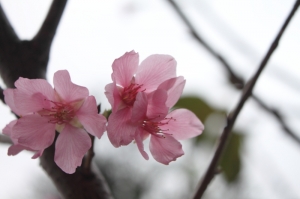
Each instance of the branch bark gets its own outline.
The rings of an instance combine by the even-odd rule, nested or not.
[[[17,36],[10,24],[0,4],[0,72],[3,80],[7,87],[14,87],[14,82],[20,77],[24,77],[32,79],[40,78],[41,79],[45,79],[51,45],[57,29],[60,20],[67,2],[67,0],[53,0],[53,1],[46,18],[37,35],[31,41],[21,41]],[[80,199],[84,198],[93,199],[112,199],[112,196],[105,180],[99,170],[96,166],[92,166],[92,168],[87,170],[82,167],[77,168],[76,172],[70,175],[63,172],[54,162],[55,141],[50,147],[46,149],[40,159],[40,163],[64,198],[69,199]]]
[[[297,0],[293,7],[293,8],[276,37],[262,61],[258,68],[258,69],[254,76],[249,80],[244,89],[240,100],[233,112],[231,112],[227,118],[227,125],[224,129],[221,136],[220,140],[213,158],[205,174],[195,195],[193,199],[198,199],[202,197],[208,185],[215,175],[215,172],[224,148],[230,135],[232,129],[236,119],[248,98],[251,96],[252,92],[257,80],[259,77],[262,71],[265,67],[271,56],[277,47],[280,39],[291,19],[298,8],[300,4],[300,0]]]

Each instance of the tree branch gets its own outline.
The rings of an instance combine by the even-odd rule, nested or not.
[[[1,86],[0,89],[0,100],[5,104],[6,104],[4,98],[3,90]]]
[[[32,43],[45,51],[45,56],[48,56],[52,42],[54,37],[61,18],[67,2],[67,0],[53,0],[53,1],[50,8],[48,13],[40,29],[33,39],[32,38]]]
[[[256,82],[260,75],[262,71],[265,67],[272,54],[277,47],[280,39],[282,35],[290,21],[300,4],[300,0],[297,0],[293,8],[276,37],[264,58],[259,66],[257,71],[253,77],[253,78],[249,80],[245,87],[241,98],[239,102],[233,112],[231,112],[227,118],[227,125],[224,129],[221,136],[220,141],[213,158],[208,168],[194,197],[194,199],[198,199],[201,198],[211,180],[212,180],[215,174],[216,168],[218,164],[224,148],[228,139],[236,119],[246,101],[251,95]]]
[[[68,174],[64,172],[58,167],[54,161],[55,145],[55,141],[50,147],[45,150],[43,154],[40,158],[40,163],[41,165],[51,178],[54,183],[59,191],[63,196],[64,198],[69,199],[81,199],[85,198],[92,199],[114,199],[111,195],[110,191],[104,178],[97,167],[93,163],[90,171],[86,171],[83,166],[77,168],[75,174]]]
[[[4,135],[0,134],[0,143],[10,144],[14,144],[13,143],[9,137]]]
[[[188,27],[190,30],[192,34],[198,42],[204,46],[211,54],[213,56],[218,60],[219,60],[222,65],[225,69],[227,73],[229,81],[230,82],[238,89],[240,89],[240,90],[244,88],[244,83],[245,81],[240,76],[235,73],[232,66],[227,62],[225,58],[209,45],[195,29],[191,23],[184,14],[178,6],[173,0],[169,0],[169,1],[179,15]],[[285,122],[282,116],[280,115],[282,115],[278,110],[269,108],[263,100],[262,100],[257,96],[254,94],[252,94],[252,97],[256,103],[257,103],[266,111],[274,116],[281,125],[284,131],[288,135],[300,146],[300,139],[295,132],[292,131]]]

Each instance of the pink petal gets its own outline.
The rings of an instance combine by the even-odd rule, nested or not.
[[[14,98],[14,93],[16,92],[13,92],[17,89],[6,89],[3,91],[4,97],[4,99],[7,105],[9,106],[12,111],[18,115],[22,114],[21,113],[21,111],[20,111],[16,108],[16,104]]]
[[[147,117],[153,121],[159,121],[163,119],[168,113],[169,109],[166,105],[167,95],[167,91],[161,89],[157,89],[159,90],[156,90],[150,94],[149,95],[149,101],[147,109]]]
[[[29,79],[20,77],[15,83],[17,90],[28,95],[32,95],[36,93],[40,93],[50,100],[53,100],[54,94],[54,90],[52,87],[46,80],[42,79]]]
[[[136,101],[134,103],[132,110],[132,114],[131,121],[134,123],[140,121],[141,121],[146,117],[146,113],[147,109],[148,101],[146,94],[142,92],[139,92],[136,97]]]
[[[144,150],[143,140],[145,139],[143,139],[145,132],[142,130],[144,129],[138,128],[135,133],[135,140],[137,144],[137,146],[139,150],[143,157],[147,160],[149,160],[149,156],[148,155]]]
[[[37,151],[32,157],[32,159],[35,159],[39,157],[43,154],[44,150],[39,150],[41,151]]]
[[[181,95],[186,82],[182,76],[179,76],[179,77],[168,79],[170,80],[167,80],[161,84],[159,85],[158,89],[162,89],[166,90],[168,94],[168,98],[166,102],[166,106],[170,108],[174,106],[180,97]]]
[[[118,85],[125,87],[129,86],[131,82],[133,76],[137,70],[139,62],[139,55],[133,51],[129,51],[131,52],[127,52],[122,56],[114,61],[112,65],[113,70],[112,77],[113,81]]]
[[[114,104],[114,98],[113,94],[114,90],[114,83],[110,83],[109,85],[108,83],[105,87],[105,94],[108,100],[112,107]]]
[[[192,112],[186,109],[177,109],[168,114],[167,118],[174,118],[168,122],[169,123],[164,126],[164,128],[169,129],[169,131],[173,136],[175,138],[180,140],[181,139],[186,139],[200,135],[204,129],[203,125],[196,115]]]
[[[54,75],[54,84],[55,90],[60,97],[63,101],[68,102],[70,102],[83,99],[89,95],[89,92],[87,88],[75,84],[71,82],[71,79],[68,71],[66,70],[59,70],[61,71],[57,71]]]
[[[114,112],[109,116],[108,121],[107,131],[108,137],[113,145],[113,146],[118,147],[122,146],[123,145],[127,145],[132,142],[134,138],[134,134],[136,130],[137,126],[133,124],[130,122],[131,114],[132,113],[131,108],[125,108],[115,113]]]
[[[2,131],[3,134],[8,136],[11,137],[11,134],[13,126],[17,123],[17,119],[10,122],[10,123],[6,125],[4,129]]]
[[[9,147],[7,155],[8,154],[9,156],[13,156],[16,155],[22,151],[24,150],[33,151],[33,150],[27,147],[21,146],[23,145],[15,144],[17,145],[13,145]],[[39,150],[41,151],[37,151],[32,157],[32,159],[35,159],[41,156],[42,155],[44,150]]]
[[[20,116],[35,112],[41,111],[43,108],[48,109],[52,108],[51,107],[51,102],[41,93],[37,93],[30,95],[28,95],[22,92],[20,92],[17,90],[15,90],[14,93],[15,93],[14,96],[15,105],[18,110],[18,111],[20,114]]]
[[[13,145],[9,147],[7,155],[12,156],[16,155],[22,151],[26,149],[27,148],[23,146],[16,144],[18,145]]]
[[[106,119],[103,115],[99,115],[98,113],[96,101],[94,96],[90,96],[88,97],[87,97],[83,104],[80,108],[76,114],[76,115],[80,122],[84,127],[87,132],[99,138],[101,138],[101,137],[106,129],[106,124],[107,120]]]
[[[66,125],[59,136],[58,137],[56,141],[55,150],[55,155],[54,160],[59,167],[65,172],[69,174],[70,174],[74,173],[77,167],[81,165],[83,157],[89,149],[91,146],[91,140],[87,133],[83,130],[85,129],[76,128],[70,125]]]
[[[17,140],[19,144],[32,149],[35,150],[42,150],[48,147],[53,143],[55,134],[55,124],[49,123],[48,124],[48,119],[37,114],[33,114],[31,115],[27,115],[19,119],[18,119],[17,123],[13,126],[11,135],[12,139],[17,139]]]
[[[175,59],[171,56],[167,55],[160,55],[156,54],[148,57],[141,63],[135,78],[137,84],[142,84],[148,93],[156,89],[160,83],[161,84],[164,81],[168,79],[172,78],[176,76],[176,63]]]
[[[5,100],[8,105],[12,110],[12,111],[18,115],[26,115],[26,114],[38,111],[45,107],[46,108],[48,108],[50,103],[50,102],[44,99],[47,98],[43,96],[42,93],[28,94],[20,91],[16,89],[7,89],[3,92],[5,96]]]
[[[113,95],[114,99],[114,104],[112,106],[112,111],[115,112],[124,108],[128,106],[124,104],[122,99],[121,98],[120,94],[123,90],[124,89],[118,86],[114,85]]]
[[[184,155],[184,153],[182,149],[182,145],[174,138],[172,136],[166,135],[165,134],[165,138],[154,136],[152,134],[150,141],[150,151],[155,160],[163,164],[167,165],[172,161],[174,161],[179,157],[183,155]]]

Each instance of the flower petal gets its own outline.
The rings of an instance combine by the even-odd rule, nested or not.
[[[36,93],[40,93],[50,100],[53,100],[54,94],[54,90],[52,87],[46,80],[42,79],[29,79],[20,77],[15,83],[17,90],[28,95],[32,95]]]
[[[174,118],[168,122],[165,126],[166,129],[169,129],[169,131],[173,136],[175,138],[180,140],[181,139],[186,139],[200,135],[204,129],[203,125],[196,115],[192,112],[186,109],[177,109],[168,114],[167,118]]]
[[[75,84],[71,82],[71,79],[68,71],[66,70],[59,70],[61,71],[57,71],[54,75],[54,84],[55,90],[60,97],[63,101],[68,102],[70,102],[83,99],[89,95],[89,92],[87,88]]]
[[[145,140],[142,138],[146,136],[142,135],[146,133],[142,130],[144,129],[138,128],[137,129],[135,133],[135,140],[138,148],[143,157],[147,160],[149,160],[149,156],[148,155],[144,150],[143,140]]]
[[[6,89],[3,91],[5,103],[9,106],[12,111],[18,115],[21,115],[21,111],[18,111],[20,110],[16,108],[16,104],[14,98],[15,95],[14,94],[16,89]]]
[[[132,111],[131,108],[124,108],[116,113],[112,112],[108,119],[108,123],[107,130],[108,137],[113,145],[113,146],[118,147],[122,146],[123,145],[127,145],[132,142],[134,138],[134,134],[136,130],[137,126],[131,123],[130,120]]]
[[[147,109],[147,118],[149,118],[153,121],[159,121],[163,119],[168,113],[169,109],[166,105],[167,95],[167,91],[160,89],[158,89],[156,90],[150,94],[149,95],[149,101]]]
[[[4,129],[2,131],[3,134],[8,136],[11,137],[11,134],[13,126],[17,123],[17,119],[10,122],[10,123],[6,125]]]
[[[136,99],[133,106],[132,110],[132,114],[131,121],[134,123],[143,120],[146,116],[148,101],[146,94],[142,92],[139,92],[136,97]]]
[[[89,149],[91,146],[91,140],[87,133],[83,130],[85,129],[76,128],[70,125],[66,125],[58,137],[56,141],[55,150],[55,155],[54,160],[59,167],[65,172],[69,174],[70,174],[74,173],[77,167],[81,165],[83,157]]]
[[[162,89],[166,90],[168,94],[168,98],[166,102],[166,106],[170,108],[174,106],[180,97],[181,95],[186,82],[182,76],[179,76],[179,77],[168,79],[170,80],[167,80],[161,84],[159,85],[158,89]]]
[[[129,86],[133,77],[137,70],[139,62],[139,55],[133,51],[129,51],[131,52],[126,52],[124,55],[117,59],[113,62],[112,67],[113,71],[112,76],[113,81],[118,85],[125,87]]]
[[[31,113],[40,111],[44,109],[50,109],[51,107],[51,102],[41,93],[36,93],[32,95],[28,95],[22,92],[20,92],[17,90],[13,91],[15,92],[14,99],[16,108],[17,108],[20,113],[20,116],[25,115]]]
[[[26,115],[26,114],[38,111],[44,108],[49,108],[50,106],[50,101],[44,99],[48,99],[40,92],[39,92],[31,94],[26,93],[17,89],[7,89],[2,93],[4,93],[6,102],[12,110],[12,111],[18,115]]]
[[[182,149],[182,146],[176,139],[169,135],[165,135],[165,137],[164,138],[155,136],[152,135],[150,141],[150,151],[155,160],[163,164],[168,165],[171,161],[175,161],[177,158],[183,155],[184,155],[184,153]]]
[[[26,149],[27,148],[23,146],[16,144],[18,145],[13,145],[9,147],[7,155],[12,156],[16,155],[22,151]]]
[[[19,144],[25,147],[32,148],[30,149],[37,150],[42,150],[48,147],[53,143],[55,135],[55,125],[51,123],[48,123],[48,119],[37,114],[33,114],[31,115],[27,115],[19,119],[18,119],[17,123],[13,126],[11,136],[13,140],[16,139]]]
[[[36,153],[30,158],[35,159],[39,157],[43,154],[44,150],[39,150],[41,151],[36,151]]]
[[[146,92],[150,92],[156,89],[160,83],[161,84],[164,81],[168,79],[172,78],[176,76],[176,62],[174,58],[172,56],[168,55],[161,55],[155,54],[148,57],[141,63],[135,78],[137,84],[142,84],[143,86],[142,88],[146,88]]]
[[[105,94],[108,100],[112,107],[114,104],[114,98],[113,94],[114,90],[114,83],[110,83],[109,85],[108,83],[105,87]]]
[[[80,108],[76,114],[76,115],[80,122],[84,127],[87,132],[99,138],[101,138],[101,137],[106,129],[106,125],[107,121],[105,117],[104,116],[97,113],[98,112],[97,107],[96,101],[94,96],[91,96],[87,97],[83,104]]]

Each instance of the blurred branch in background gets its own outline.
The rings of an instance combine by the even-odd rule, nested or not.
[[[185,15],[177,4],[174,0],[168,0],[172,6],[187,26],[190,29],[191,33],[196,40],[205,47],[205,49],[209,51],[224,67],[227,73],[229,81],[234,87],[240,90],[241,90],[245,87],[244,83],[245,81],[238,75],[233,71],[232,67],[223,56],[219,53],[204,40],[201,35],[197,32],[195,28],[189,20]],[[252,94],[252,97],[256,103],[257,103],[266,111],[274,116],[280,124],[282,128],[286,133],[288,135],[300,146],[300,138],[291,129],[285,122],[283,118],[281,113],[277,110],[273,108],[268,107],[266,103],[257,96],[254,94]]]
[[[202,197],[208,185],[215,175],[218,164],[224,148],[230,135],[232,129],[236,119],[248,98],[251,96],[253,89],[262,71],[265,67],[271,56],[277,47],[278,47],[279,41],[288,24],[298,8],[300,4],[300,0],[298,0],[294,5],[290,13],[276,37],[269,49],[267,53],[261,62],[256,73],[248,82],[243,90],[242,96],[234,111],[229,114],[227,118],[227,125],[224,129],[221,136],[219,144],[212,160],[207,171],[206,172],[196,193],[193,199],[198,199]]]

